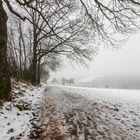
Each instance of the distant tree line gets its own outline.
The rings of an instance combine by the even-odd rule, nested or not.
[[[60,80],[59,80],[55,78],[53,78],[50,82],[54,84],[58,84],[67,85],[74,85],[75,84],[75,80],[72,78],[60,78]]]

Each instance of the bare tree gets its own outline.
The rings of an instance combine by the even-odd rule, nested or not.
[[[12,23],[10,20],[10,23],[8,25],[8,59],[11,69],[11,76],[17,77],[15,78],[18,80],[22,79],[26,80],[30,80],[31,74],[28,73],[30,73],[31,57],[32,53],[31,48],[32,43],[32,38],[30,34],[30,27],[24,25],[27,25],[19,19],[15,17],[12,16]]]
[[[110,1],[102,0],[103,1],[97,0],[51,0],[47,1],[41,0],[16,0],[13,2],[19,5],[23,9],[27,9],[32,11],[37,15],[34,20],[31,20],[28,15],[28,12],[24,13],[16,12],[12,3],[12,1],[7,0],[3,0],[8,7],[9,11],[21,19],[26,20],[31,23],[34,27],[33,33],[37,33],[39,30],[39,34],[38,38],[34,38],[34,42],[36,47],[34,47],[33,53],[36,52],[33,56],[32,65],[32,70],[37,67],[37,63],[38,65],[46,55],[55,54],[65,55],[74,60],[82,61],[83,62],[85,58],[89,60],[94,53],[95,49],[96,48],[90,46],[92,42],[92,46],[96,44],[116,45],[116,37],[121,34],[131,33],[139,28],[139,22],[138,18],[140,15],[140,2],[136,0],[108,0]],[[6,54],[7,46],[7,29],[6,25],[7,17],[4,8],[3,10],[2,2],[0,2],[0,29],[1,41],[0,48],[4,51],[1,51],[0,55],[1,61],[3,68],[0,68],[0,80],[0,85],[4,85],[5,79],[11,79],[5,75],[5,71],[3,71],[7,69],[7,58]],[[36,79],[36,69],[33,73],[33,81],[37,80]],[[10,80],[7,80],[9,84],[5,84],[6,85],[10,85]],[[4,90],[4,86],[2,86],[1,91]],[[7,90],[5,94],[9,92],[11,90]],[[44,24],[41,27],[41,22]],[[20,42],[24,43],[21,39]],[[39,23],[35,22],[34,21],[38,21]]]

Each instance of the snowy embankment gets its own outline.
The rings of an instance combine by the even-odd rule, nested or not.
[[[13,82],[13,88],[12,92],[13,96],[12,97],[12,101],[10,102],[1,103],[0,108],[0,140],[9,140],[16,139],[27,140],[29,139],[28,135],[29,136],[31,130],[30,130],[32,126],[31,125],[31,121],[34,117],[34,113],[37,109],[38,103],[40,103],[40,100],[42,100],[41,94],[43,91],[44,90],[43,87],[39,87],[27,86],[26,84]]]
[[[48,92],[44,92],[44,97],[42,103],[42,107],[40,111],[40,115],[41,133],[37,137],[43,140],[61,139],[66,140],[125,140],[133,140],[131,139],[139,140],[140,138],[140,90],[127,90],[107,89],[85,88],[81,88],[62,86],[48,86],[47,91]]]

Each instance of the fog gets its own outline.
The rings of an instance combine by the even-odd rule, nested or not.
[[[125,44],[126,45],[122,46],[118,49],[100,49],[97,56],[94,57],[94,60],[88,63],[89,67],[82,66],[76,65],[72,65],[68,63],[65,63],[63,67],[56,72],[52,72],[51,75],[51,80],[53,77],[58,78],[64,77],[66,78],[85,79],[87,79],[91,77],[94,78],[107,76],[114,75],[127,75],[134,76],[132,75],[138,76],[136,75],[140,76],[140,33],[138,33],[130,36],[128,40]]]

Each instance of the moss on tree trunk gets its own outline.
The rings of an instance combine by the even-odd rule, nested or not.
[[[1,0],[0,3],[0,99],[9,100],[10,98],[11,89],[11,85],[9,71],[7,60],[7,18],[8,20],[7,15],[3,7],[2,2]]]

